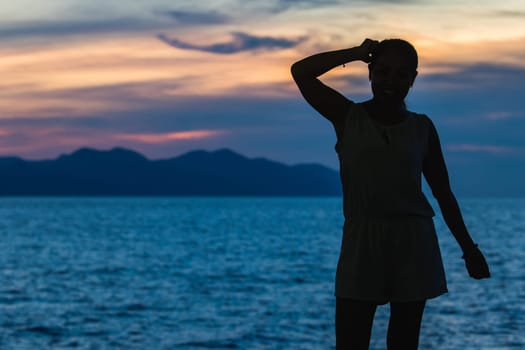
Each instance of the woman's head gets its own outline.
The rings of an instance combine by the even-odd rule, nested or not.
[[[380,42],[374,50],[369,65],[369,78],[372,84],[372,90],[374,94],[374,98],[382,102],[403,102],[417,75],[418,57],[416,50],[411,44],[404,40],[400,39],[387,39]]]
[[[385,39],[377,44],[373,52],[372,58],[370,64],[370,68],[372,68],[380,57],[387,53],[393,53],[403,57],[407,64],[414,72],[417,71],[418,63],[418,57],[417,52],[413,46],[408,42],[404,40],[400,39]]]

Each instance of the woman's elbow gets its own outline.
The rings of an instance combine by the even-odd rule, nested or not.
[[[291,73],[292,77],[296,80],[300,77],[301,73],[300,75],[301,70],[299,62],[295,62],[295,63],[291,65]]]
[[[438,202],[445,201],[450,200],[448,199],[454,198],[454,195],[450,186],[438,186],[440,187],[436,187],[432,188],[432,193],[434,197]]]
[[[301,60],[296,62],[291,66],[291,73],[293,77],[296,81],[298,80],[302,80],[314,78],[316,77],[311,76],[311,72],[309,72],[309,69],[305,63]]]

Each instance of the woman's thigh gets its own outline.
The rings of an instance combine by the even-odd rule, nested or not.
[[[367,350],[369,346],[374,316],[377,306],[377,302],[356,300],[348,298],[336,298],[336,350],[348,349]]]
[[[422,301],[404,302],[390,302],[390,310],[391,308],[387,339],[387,344],[388,348],[393,350],[397,349],[410,350],[418,348],[420,329],[422,318],[426,302],[426,300],[420,300]]]

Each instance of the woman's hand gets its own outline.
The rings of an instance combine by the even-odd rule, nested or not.
[[[465,260],[465,264],[470,277],[477,279],[488,278],[490,277],[490,273],[488,265],[482,253],[476,245],[471,249],[463,254],[463,259]]]
[[[362,61],[366,63],[370,63],[372,58],[373,52],[379,43],[377,40],[373,40],[367,38],[357,48],[359,51],[359,59]]]

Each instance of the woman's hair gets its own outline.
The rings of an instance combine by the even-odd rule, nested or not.
[[[400,39],[385,39],[379,43],[373,52],[371,61],[369,65],[371,70],[375,64],[376,59],[386,52],[394,52],[403,56],[407,61],[412,69],[416,72],[418,65],[418,57],[417,52],[413,46],[408,42],[404,40]]]

